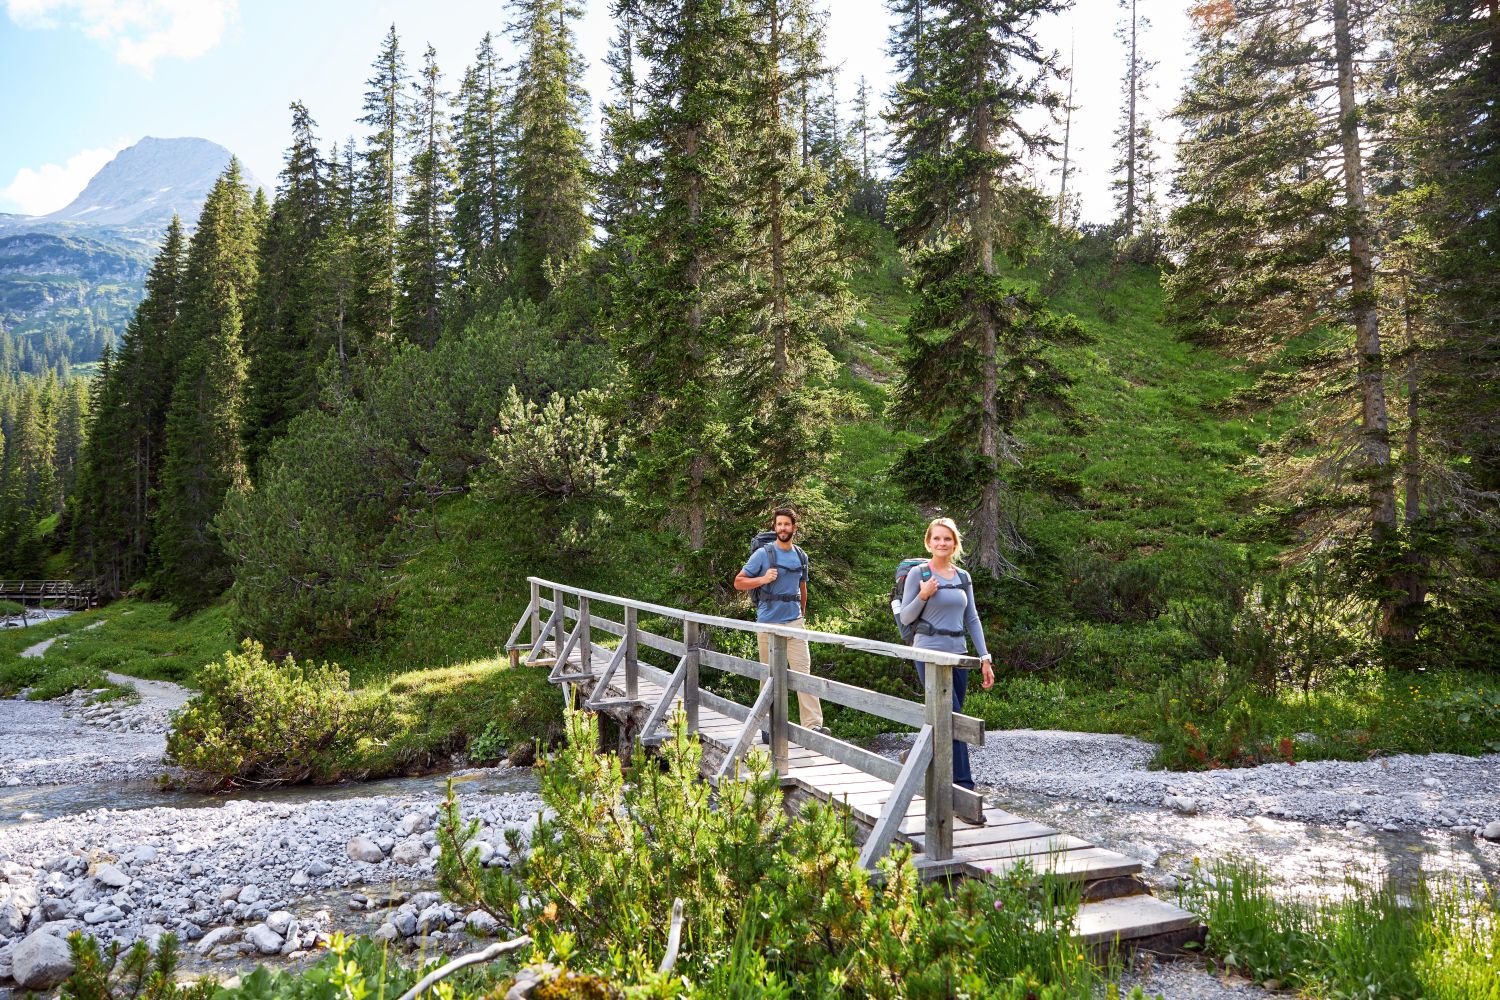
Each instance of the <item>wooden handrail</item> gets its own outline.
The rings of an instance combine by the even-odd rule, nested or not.
[[[894,784],[861,862],[870,867],[884,853],[920,783],[926,805],[925,850],[932,859],[951,858],[954,816],[983,823],[984,797],[953,784],[952,740],[983,744],[984,721],[951,711],[952,668],[977,668],[982,661],[970,656],[874,640],[704,614],[528,577],[531,599],[507,642],[514,663],[519,658],[518,638],[529,621],[530,660],[536,659],[550,635],[553,653],[550,681],[587,684],[587,705],[615,705],[606,695],[614,671],[625,666],[627,701],[636,701],[636,677],[644,675],[664,689],[648,713],[640,737],[651,742],[676,696],[681,695],[690,732],[698,730],[699,706],[740,721],[742,727],[718,772],[724,778],[757,729],[768,731],[773,768],[781,775],[790,772],[789,740]],[[787,642],[790,638],[836,646],[900,660],[926,663],[923,703],[916,702],[788,669]],[[805,693],[919,729],[918,756],[903,766],[849,743],[790,723],[787,698],[793,693]],[[701,630],[706,627],[768,636],[769,664],[702,647]],[[747,707],[699,688],[699,672],[705,666],[756,680],[762,686],[754,706]],[[645,631],[636,624],[638,612],[682,623],[681,641]],[[637,659],[638,643],[679,657],[670,674]],[[624,609],[623,624],[598,615],[591,603],[610,604]],[[614,651],[594,644],[594,629],[621,638]],[[589,663],[596,652],[610,663],[597,678]],[[565,595],[575,598],[577,608],[567,607]],[[579,668],[569,666],[576,648]],[[551,611],[542,625],[541,611]]]

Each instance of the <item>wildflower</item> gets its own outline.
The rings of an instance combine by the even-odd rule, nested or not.
[[[994,909],[998,912],[1003,910],[1003,902],[997,898],[994,902]]]

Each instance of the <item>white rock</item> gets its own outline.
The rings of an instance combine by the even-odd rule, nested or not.
[[[499,922],[488,913],[482,910],[477,910],[468,914],[465,922],[471,931],[482,936],[494,936],[499,930]]]
[[[384,943],[390,942],[396,939],[399,933],[395,925],[388,921],[383,923],[371,934],[371,938],[376,941]]]
[[[245,932],[245,939],[252,944],[260,954],[267,955],[279,953],[284,943],[283,938],[264,923],[255,925]]]
[[[271,913],[266,920],[266,925],[274,932],[280,936],[286,937],[289,928],[295,919],[292,913],[284,910],[278,910]]]
[[[1486,839],[1492,841],[1500,841],[1500,820],[1489,822],[1483,829],[1481,835]]]
[[[58,984],[72,972],[73,965],[69,948],[64,940],[43,931],[36,931],[21,941],[11,954],[11,975],[21,988],[31,990],[49,989]]]
[[[293,887],[300,888],[306,887],[311,881],[308,874],[305,870],[299,870],[290,878],[290,883]]]
[[[306,870],[308,875],[312,877],[318,877],[329,873],[333,870],[331,866],[324,862],[320,861],[315,861],[307,866]]]
[[[238,902],[247,905],[256,903],[261,899],[262,895],[261,891],[258,886],[252,884],[244,887],[235,897]]]
[[[356,836],[348,842],[347,849],[348,856],[354,860],[369,863],[378,863],[384,859],[384,853],[375,842],[364,836]]]
[[[237,928],[230,926],[222,926],[209,931],[200,939],[195,947],[195,951],[200,955],[206,955],[219,945],[237,940],[239,936],[239,932]]]
[[[415,864],[425,858],[427,853],[419,837],[408,837],[396,845],[391,854],[391,860],[399,864],[410,866]]]
[[[121,908],[115,905],[106,903],[99,906],[87,913],[83,918],[85,923],[91,925],[116,922],[124,918],[125,914]]]
[[[94,877],[100,884],[118,889],[123,888],[129,885],[130,879],[120,868],[112,864],[103,864],[95,873]]]

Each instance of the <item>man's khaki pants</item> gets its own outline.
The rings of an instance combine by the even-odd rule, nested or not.
[[[817,697],[798,691],[797,696],[800,713],[800,725],[806,728],[823,727],[823,715],[820,701]],[[807,641],[798,639],[787,639],[788,666],[790,670],[810,675],[810,651]],[[762,663],[769,664],[769,636],[758,632],[759,658]],[[800,617],[795,620],[776,624],[795,629],[806,629],[805,620]]]

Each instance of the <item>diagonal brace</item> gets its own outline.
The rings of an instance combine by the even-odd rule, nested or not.
[[[715,784],[723,781],[734,769],[738,761],[748,750],[760,726],[760,720],[768,714],[773,690],[773,686],[769,678],[761,685],[759,695],[751,707],[741,730],[723,760],[715,778]]]
[[[689,656],[684,655],[679,661],[663,691],[661,698],[653,708],[640,730],[640,738],[643,742],[654,734],[657,728],[661,726],[667,715],[671,705],[686,677]]]
[[[933,726],[923,725],[876,823],[861,849],[859,864],[869,870],[874,870],[879,859],[885,855],[896,835],[918,787],[924,783],[925,775],[933,753]]]

